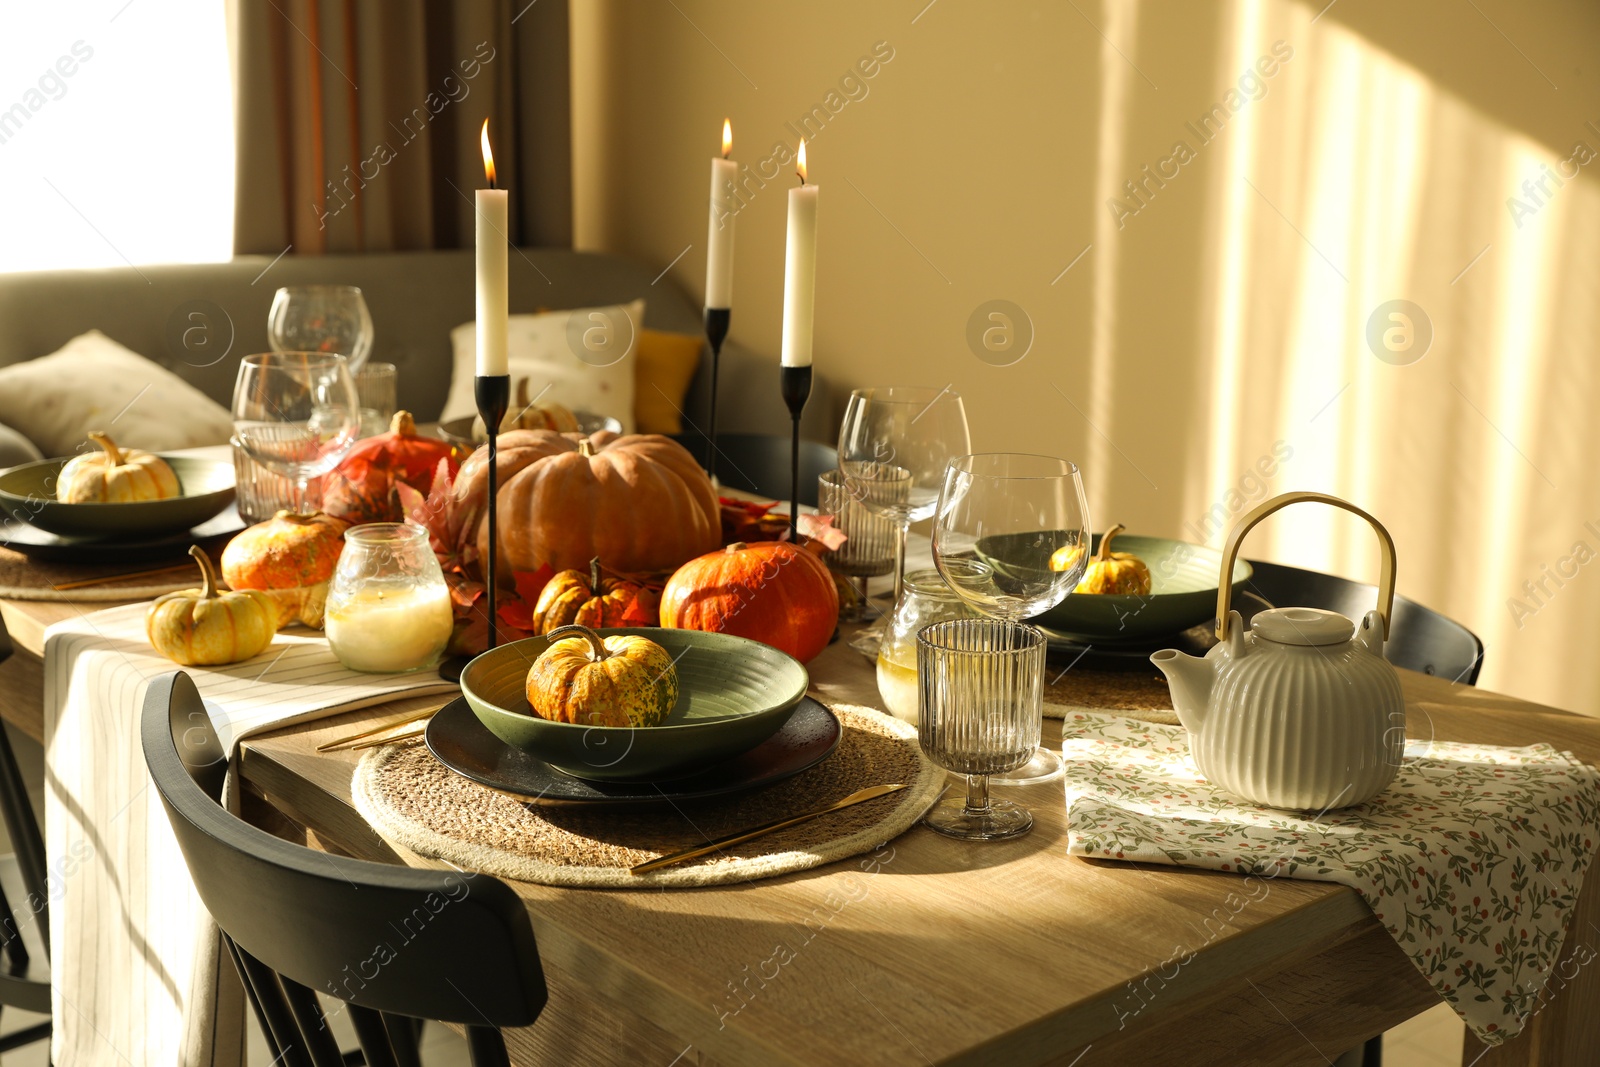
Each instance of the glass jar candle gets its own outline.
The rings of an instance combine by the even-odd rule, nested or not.
[[[352,670],[371,673],[398,673],[435,668],[452,634],[454,620],[449,590],[424,528],[410,523],[376,523],[350,527],[329,589],[325,614],[325,632],[333,651],[343,665]]]
[[[980,617],[946,583],[936,569],[925,569],[906,573],[902,595],[884,630],[877,662],[877,677],[879,692],[887,710],[898,718],[914,724],[918,722],[919,706],[918,699],[917,634],[923,628],[934,623],[948,620]]]

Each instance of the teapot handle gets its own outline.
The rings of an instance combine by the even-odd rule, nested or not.
[[[1244,516],[1229,533],[1223,551],[1223,562],[1219,581],[1216,635],[1220,641],[1227,641],[1229,631],[1233,573],[1240,544],[1248,532],[1267,516],[1292,504],[1303,502],[1318,502],[1346,510],[1366,520],[1377,534],[1382,555],[1382,566],[1379,580],[1377,609],[1383,621],[1385,641],[1388,637],[1393,604],[1397,561],[1393,539],[1385,527],[1370,513],[1344,500],[1327,494],[1301,491],[1283,494],[1265,501]]]

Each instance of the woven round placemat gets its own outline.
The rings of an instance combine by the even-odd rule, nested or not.
[[[729,797],[628,809],[530,804],[473,782],[443,767],[422,745],[390,746],[369,751],[355,770],[352,789],[356,808],[382,837],[418,854],[501,877],[552,885],[595,888],[688,887],[749,881],[802,870],[867,852],[912,827],[944,788],[946,775],[921,753],[913,726],[867,708],[841,704],[831,707],[844,729],[838,748],[826,761],[795,777],[761,790]],[[862,788],[892,782],[907,782],[908,788],[727,849],[718,854],[636,877],[628,872],[633,865],[768,822],[822,808]]]
[[[129,560],[87,563],[40,559],[0,544],[0,598],[41,601],[123,601],[149,598],[172,591],[197,587],[200,583],[199,571],[187,554],[188,545],[176,547],[169,553]],[[85,588],[57,591],[56,585],[96,579],[107,579],[126,574],[138,574],[171,565],[178,568],[165,573],[106,582]],[[221,546],[221,539],[200,542],[215,558]]]

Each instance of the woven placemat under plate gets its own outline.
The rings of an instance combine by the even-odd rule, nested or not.
[[[844,732],[837,749],[826,761],[795,777],[762,790],[730,797],[626,809],[586,806],[539,806],[484,787],[446,769],[422,745],[390,746],[369,751],[356,768],[352,787],[356,807],[381,836],[413,852],[500,877],[553,885],[594,888],[685,887],[742,882],[803,870],[870,851],[912,827],[944,788],[946,775],[921,753],[914,728],[880,712],[849,705],[834,706]],[[628,873],[632,865],[768,822],[822,808],[862,788],[892,782],[907,782],[908,788],[727,849],[720,854],[639,876]]]
[[[1178,720],[1173,707],[1169,688],[1164,678],[1152,667],[1150,671],[1103,671],[1072,668],[1056,674],[1047,664],[1044,715],[1051,718],[1065,718],[1068,713],[1077,711],[1116,712],[1127,717],[1177,726]]]

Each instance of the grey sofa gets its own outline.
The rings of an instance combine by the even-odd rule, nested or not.
[[[49,354],[76,335],[95,327],[125,346],[164,365],[227,407],[240,355],[267,350],[266,319],[275,290],[284,285],[323,283],[353,284],[362,288],[375,323],[374,360],[397,364],[399,403],[423,420],[438,416],[448,391],[452,364],[449,331],[474,315],[474,252],[466,250],[321,257],[244,256],[227,263],[0,275],[0,366]],[[701,333],[701,312],[654,268],[612,255],[547,249],[514,249],[509,258],[510,307],[513,313],[646,300],[645,324],[657,330]],[[722,353],[719,431],[787,434],[789,417],[779,394],[777,359],[761,359],[729,342]],[[686,433],[705,425],[709,398],[709,360],[704,358],[686,399]],[[808,438],[829,439],[835,432],[825,384],[817,382],[804,424]],[[207,345],[194,344],[202,336],[184,330],[208,329]]]

